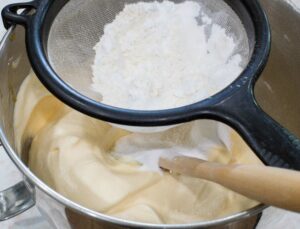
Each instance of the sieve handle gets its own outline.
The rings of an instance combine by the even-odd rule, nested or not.
[[[29,21],[32,14],[28,14],[33,10],[37,10],[37,1],[30,1],[32,2],[20,3],[10,4],[3,8],[2,13],[2,15],[4,26],[7,29],[13,25],[15,24],[19,24],[25,26],[27,26]]]
[[[265,164],[276,167],[293,169],[300,171],[300,140],[268,115],[260,108],[254,98],[253,93],[246,90],[239,90],[236,94],[230,97],[218,104],[216,109],[219,114],[219,119],[237,130],[256,154]]]

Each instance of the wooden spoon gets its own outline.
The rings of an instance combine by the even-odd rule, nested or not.
[[[160,158],[159,164],[161,168],[180,174],[203,179],[217,183],[225,187],[252,199],[262,203],[293,211],[300,212],[300,172],[284,169],[269,167],[262,165],[225,165],[187,157],[178,157],[174,159]]]

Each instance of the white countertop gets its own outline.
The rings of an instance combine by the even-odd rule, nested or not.
[[[300,228],[300,214],[293,213],[273,208],[269,208],[269,209],[265,211],[257,229],[280,229],[284,228],[291,229],[296,229]],[[37,209],[34,207],[26,212],[10,220],[0,223],[0,229],[39,229],[41,228],[46,229],[52,229],[47,223],[40,215]],[[0,181],[0,190],[3,190],[16,183],[21,180],[21,175],[5,153],[4,149],[0,146],[0,172],[1,176]],[[10,3],[20,2],[24,2],[26,0],[0,0],[0,10],[4,6]],[[296,8],[300,9],[300,0],[290,0],[291,4]],[[2,24],[2,20],[0,18],[0,39],[4,35],[5,31]]]

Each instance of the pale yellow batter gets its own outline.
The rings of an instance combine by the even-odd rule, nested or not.
[[[104,122],[90,118],[69,108],[50,95],[33,74],[32,72],[23,83],[18,95],[15,110],[15,131],[18,149],[21,153],[22,145],[32,139],[32,143],[29,156],[29,166],[35,174],[51,187],[68,198],[88,208],[104,213],[126,219],[151,223],[187,223],[218,218],[248,209],[259,203],[255,202],[213,183],[198,179],[152,170],[151,163],[145,167],[140,160],[134,161],[133,156],[138,157],[139,152],[151,161],[151,153],[154,155],[161,150],[171,152],[189,154],[224,163],[261,163],[235,132],[225,126],[211,121],[199,121],[187,124],[174,128],[163,133],[149,134],[134,134],[111,126]]]

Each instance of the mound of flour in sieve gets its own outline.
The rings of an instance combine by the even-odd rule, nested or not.
[[[113,22],[105,26],[104,33],[99,42],[94,48],[96,52],[93,68],[93,78],[92,89],[102,94],[102,103],[122,108],[151,110],[172,108],[190,104],[212,96],[230,84],[242,72],[241,64],[242,56],[235,52],[237,45],[221,26],[213,23],[211,19],[203,12],[201,7],[198,3],[190,1],[176,4],[169,1],[162,2],[141,2],[134,4],[128,4],[116,17]],[[207,33],[208,27],[212,31],[208,37]]]

